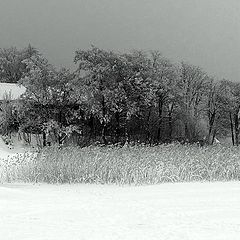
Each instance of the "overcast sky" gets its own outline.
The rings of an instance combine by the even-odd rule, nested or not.
[[[0,48],[14,46],[23,47],[30,43],[41,51],[54,65],[72,67],[73,63],[74,51],[78,49],[87,49],[92,44],[105,49],[126,50],[133,49],[149,49],[160,50],[162,54],[175,61],[184,60],[202,67],[211,75],[216,75],[220,78],[227,78],[234,81],[240,81],[240,0],[0,0]]]

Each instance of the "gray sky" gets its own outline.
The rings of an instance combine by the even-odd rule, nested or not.
[[[160,50],[163,55],[175,61],[184,60],[204,68],[209,74],[235,81],[240,81],[240,0],[234,0],[0,0],[0,47],[7,47],[12,46],[23,47],[30,43],[41,51],[54,65],[72,67],[75,49],[88,49],[92,43],[101,48],[118,50],[141,49],[149,49]]]

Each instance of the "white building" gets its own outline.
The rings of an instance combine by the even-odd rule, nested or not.
[[[2,101],[6,96],[6,95],[11,97],[12,100],[15,100],[18,99],[24,92],[25,94],[26,88],[17,84],[11,83],[0,83],[0,101]]]

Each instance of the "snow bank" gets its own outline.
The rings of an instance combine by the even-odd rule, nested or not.
[[[30,159],[31,154],[36,154],[34,153],[30,153],[32,152],[28,150],[30,149],[24,148],[23,144],[21,144],[21,142],[14,141],[14,145],[10,147],[7,146],[4,142],[0,136],[0,166],[3,164],[11,164],[16,162],[16,161],[20,162],[24,160]]]
[[[229,183],[195,183],[165,184],[156,186],[130,187],[83,185],[63,185],[59,186],[47,185],[0,185],[0,235],[2,240],[70,240],[77,240],[81,239],[92,240],[99,239],[143,240],[181,240],[224,240],[238,240],[240,235],[240,183],[233,182]]]

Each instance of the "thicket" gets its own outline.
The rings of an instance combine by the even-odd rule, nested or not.
[[[71,71],[65,68],[58,69],[52,65],[36,49],[29,45],[27,48],[19,50],[15,48],[0,49],[0,82],[21,84],[26,87],[26,91],[18,101],[1,101],[1,133],[8,136],[13,130],[26,134],[37,134],[41,137],[43,146],[47,145],[49,141],[61,144],[68,144],[72,143],[82,146],[86,146],[99,142],[105,144],[123,144],[129,142],[152,144],[169,143],[176,141],[193,143],[196,142],[213,144],[215,138],[231,136],[233,145],[239,145],[240,84],[223,79],[215,79],[207,74],[203,69],[185,62],[173,63],[156,51],[145,52],[141,51],[134,51],[126,53],[118,53],[93,47],[87,50],[77,50],[74,59],[76,66],[75,70]]]
[[[240,156],[238,147],[216,145],[214,146],[200,147],[196,145],[184,144],[162,144],[157,146],[151,147],[137,145],[121,147],[109,146],[105,147],[95,146],[91,146],[83,148],[77,147],[67,147],[60,149],[57,146],[44,148],[40,153],[36,154],[27,153],[13,157],[0,161],[0,182],[20,182],[61,184],[65,183],[112,184],[133,184],[137,185],[148,184],[156,184],[170,182],[211,181],[240,181],[240,164],[239,160]]]

